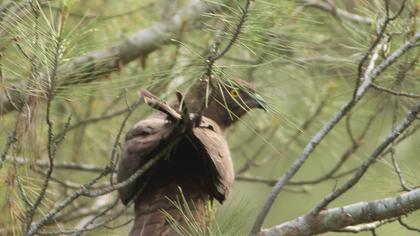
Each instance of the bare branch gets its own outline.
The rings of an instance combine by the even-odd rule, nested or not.
[[[408,187],[402,174],[398,163],[396,159],[396,143],[394,142],[393,141],[390,148],[390,154],[392,165],[394,169],[394,171],[397,175],[402,189],[405,191],[410,191],[411,189],[412,188]],[[396,123],[397,123],[399,106],[400,106],[398,100],[395,100],[394,103],[394,108],[392,124],[392,129],[395,129]]]
[[[105,166],[100,166],[88,164],[82,164],[70,162],[57,162],[54,164],[54,168],[57,169],[77,170],[78,171],[98,172],[102,172],[107,167]],[[18,165],[29,165],[33,164],[40,167],[48,167],[49,163],[48,164],[48,160],[36,160],[34,161],[19,157],[15,157],[7,156],[6,161],[10,162],[14,162]]]
[[[348,20],[358,23],[364,24],[368,24],[369,25],[373,23],[373,20],[369,17],[359,15],[351,13],[343,9],[341,9],[332,4],[328,2],[317,0],[304,0],[304,6],[314,7],[330,13],[336,17],[338,18],[342,18]]]
[[[251,0],[246,0],[244,8],[242,9],[242,13],[238,23],[227,46],[219,53],[217,55],[211,56],[210,57],[208,60],[209,60],[209,64],[213,63],[223,57],[231,48],[234,44],[238,38],[244,25],[249,9]]]
[[[382,113],[380,113],[383,108],[377,110],[379,111],[375,111],[368,120],[363,130],[365,130],[354,140],[352,140],[352,145],[348,147],[346,151],[344,151],[339,160],[331,169],[329,172],[317,178],[311,180],[295,181],[289,181],[288,185],[294,185],[313,184],[317,184],[330,179],[336,179],[343,176],[354,172],[354,170],[347,171],[341,174],[336,174],[347,161],[360,147],[363,141],[375,119]],[[349,119],[346,119],[346,124],[349,125]],[[350,114],[346,117],[351,117]]]
[[[358,65],[358,75],[356,79],[356,83],[355,88],[353,94],[353,99],[355,99],[357,95],[357,90],[362,80],[363,66],[370,56],[373,58],[373,57],[378,56],[378,53],[371,53],[377,50],[381,50],[383,46],[383,45],[387,44],[390,40],[389,36],[385,34],[386,31],[391,22],[395,20],[402,12],[405,6],[405,1],[407,0],[403,0],[403,2],[402,2],[399,10],[395,15],[391,17],[389,11],[389,2],[385,0],[385,19],[382,25],[380,25],[380,28],[377,33],[374,41],[370,46],[360,61]],[[367,70],[369,69],[369,66],[373,63],[369,63]],[[374,61],[371,58],[370,62]]]
[[[344,184],[340,186],[333,192],[328,195],[313,209],[312,213],[316,214],[324,208],[330,203],[346,192],[350,189],[356,184],[385,149],[390,145],[415,121],[416,117],[420,112],[420,103],[418,103],[408,114],[398,127],[396,127],[388,137],[378,146],[361,166],[354,175],[351,179]]]
[[[420,209],[420,189],[416,189],[395,197],[387,198],[370,202],[362,202],[346,206],[323,210],[318,214],[309,213],[295,219],[265,230],[264,230],[257,235],[261,236],[289,236],[312,235],[319,234],[327,232],[340,230],[346,227],[380,221],[405,215],[416,210]]]
[[[405,228],[410,231],[412,231],[420,233],[420,228],[417,228],[410,226],[404,222],[402,221],[401,216],[398,220],[401,225]]]
[[[362,224],[353,226],[348,226],[342,229],[338,230],[335,231],[337,232],[344,232],[357,233],[365,231],[371,231],[376,229],[386,224],[393,222],[397,220],[398,219],[394,217],[394,218],[387,219],[373,222],[369,223]]]
[[[418,94],[410,93],[402,91],[396,91],[392,89],[381,86],[374,83],[372,83],[372,88],[376,89],[376,90],[388,93],[392,95],[404,97],[417,99],[420,98],[420,94]]]
[[[272,205],[283,187],[298,171],[318,145],[325,137],[339,122],[365,94],[373,81],[385,70],[409,50],[415,46],[420,38],[420,33],[417,33],[411,40],[404,43],[395,51],[378,65],[369,73],[365,74],[362,84],[357,89],[354,97],[353,97],[343,105],[314,137],[312,138],[304,149],[300,157],[297,159],[283,176],[279,178],[276,184],[273,188],[265,203],[257,217],[253,227],[249,235],[254,235],[258,233]]]

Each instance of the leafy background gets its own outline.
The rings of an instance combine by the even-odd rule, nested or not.
[[[216,74],[223,79],[242,78],[253,82],[269,105],[269,112],[254,111],[227,133],[236,169],[240,169],[247,159],[257,156],[262,165],[248,169],[247,174],[271,179],[281,176],[300,153],[307,142],[332,114],[351,96],[357,75],[358,62],[373,40],[377,24],[367,25],[336,18],[331,14],[312,8],[303,8],[300,1],[252,1],[252,7],[238,41],[225,57],[216,64]],[[59,13],[64,10],[67,16],[64,23],[62,55],[58,63],[62,64],[93,50],[106,48],[157,21],[168,19],[179,8],[185,5],[187,1],[108,0],[64,1],[46,1],[42,6],[39,28],[34,27],[36,19],[28,5],[24,14],[11,16],[14,20],[6,21],[7,12],[2,15],[2,29],[5,33],[0,40],[3,53],[1,64],[3,75],[0,87],[9,88],[31,76],[31,61],[39,62],[36,71],[47,71],[52,65],[55,40],[50,34],[59,32]],[[55,127],[63,127],[71,113],[73,123],[126,108],[126,104],[138,100],[138,89],[148,88],[165,98],[173,97],[175,90],[185,91],[191,83],[205,73],[207,52],[218,36],[224,46],[231,37],[241,12],[242,1],[227,0],[219,4],[223,11],[205,16],[205,20],[188,25],[166,46],[123,67],[119,71],[90,82],[60,87],[52,104],[52,114]],[[372,90],[352,112],[351,124],[355,134],[362,132],[369,117],[377,115],[363,142],[363,146],[353,154],[342,170],[349,170],[358,166],[391,130],[393,116],[402,117],[415,100],[393,96]],[[105,165],[123,117],[118,116],[111,119],[85,125],[69,132],[57,152],[56,160]],[[237,180],[232,197],[222,206],[217,206],[217,219],[219,226],[238,227],[241,235],[247,232],[271,189],[268,185]],[[294,218],[307,212],[337,185],[344,182],[345,177],[313,185],[291,186],[281,193],[270,213],[264,226],[271,226]],[[401,192],[397,176],[393,170],[389,156],[384,156],[370,170],[357,186],[333,203],[330,207],[393,196]],[[327,173],[351,144],[346,129],[345,122],[341,122],[323,142],[293,180],[310,180]],[[0,228],[12,228],[13,235],[19,235],[20,217],[24,207],[15,185],[9,183],[15,170],[9,162],[0,171],[0,204],[4,210],[0,222]],[[33,121],[26,129],[14,154],[31,159],[45,157],[46,147],[45,103],[39,102],[34,111]],[[407,182],[411,186],[419,185],[419,171],[420,135],[417,131],[397,148],[397,157]],[[383,14],[383,2],[375,0],[336,0],[335,4],[354,13],[370,17],[375,23]],[[388,47],[392,50],[405,40],[412,29],[413,18],[409,15],[419,1],[408,1],[406,11],[390,28],[396,34]],[[43,179],[26,166],[19,168],[20,179],[30,196],[36,196]],[[390,86],[401,64],[407,63],[419,53],[417,48],[405,56],[380,77],[377,84]],[[59,170],[53,174],[56,178],[82,184],[93,176],[89,173]],[[6,143],[7,135],[14,127],[17,115],[13,112],[0,117],[1,148]],[[420,91],[419,66],[415,65],[408,73],[403,85],[404,90],[415,93]],[[414,235],[395,222],[377,229],[378,235]],[[52,206],[65,192],[59,185],[53,184],[49,189],[42,210]],[[117,229],[99,229],[87,235],[122,235],[130,229],[128,225]],[[140,106],[131,117],[125,130],[151,112],[147,106]],[[36,85],[24,92],[44,99],[38,92],[46,86],[36,79]],[[405,221],[413,225],[420,225],[420,213],[414,213]],[[128,214],[112,224],[117,225],[131,218]],[[397,9],[399,1],[391,1],[392,10]],[[319,116],[310,118],[323,103]],[[308,128],[301,127],[309,118],[310,124]],[[34,37],[39,37],[38,46],[34,46]],[[27,52],[32,61],[22,55],[22,51]],[[399,105],[397,110],[393,105],[397,100]],[[58,80],[63,80],[65,76],[59,75]],[[15,1],[22,5],[27,1]],[[296,135],[296,140],[289,142]]]

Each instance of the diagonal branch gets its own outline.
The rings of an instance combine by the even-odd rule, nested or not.
[[[321,211],[320,213],[315,215],[310,213],[299,217],[295,219],[262,231],[258,236],[284,236],[313,235],[342,229],[348,226],[351,226],[380,221],[405,215],[416,210],[420,209],[420,189],[416,189],[395,197],[387,198],[370,202],[362,202],[354,204]]]
[[[356,90],[355,96],[346,102],[330,119],[311,139],[304,149],[301,155],[294,162],[285,174],[278,179],[272,190],[259,213],[256,219],[249,235],[256,235],[260,230],[262,225],[279,193],[290,179],[297,173],[312,153],[320,143],[328,134],[353,107],[360,101],[376,78],[399,58],[412,48],[417,46],[417,44],[420,39],[420,33],[417,33],[411,40],[404,43],[388,57],[371,70],[366,70],[361,85]]]
[[[90,82],[112,72],[119,70],[121,66],[139,58],[143,57],[159,48],[163,45],[168,43],[175,34],[180,31],[186,22],[194,22],[203,17],[205,13],[216,9],[216,4],[212,4],[201,0],[191,0],[185,7],[181,9],[171,18],[166,21],[158,22],[154,24],[150,27],[139,31],[131,36],[117,43],[112,47],[88,53],[60,66],[58,70],[61,83],[57,87],[81,83]],[[19,84],[12,88],[6,88],[0,89],[0,116],[17,109],[15,107],[23,102],[26,95],[22,90],[26,84]]]
[[[72,162],[62,162],[58,163],[55,163],[54,168],[57,169],[63,169],[79,171],[96,172],[101,172],[105,170],[107,166],[103,166],[88,164],[83,164]],[[34,165],[43,168],[45,168],[49,166],[48,160],[32,160],[24,158],[18,157],[6,156],[5,160],[9,162],[13,162],[17,165],[29,165],[27,166]]]
[[[384,151],[390,145],[415,121],[416,117],[420,112],[420,101],[407,115],[401,124],[393,130],[391,134],[381,143],[363,163],[353,176],[345,183],[329,194],[313,209],[312,213],[316,214],[326,207],[330,203],[346,192],[359,182],[359,181],[370,167]]]
[[[371,25],[373,22],[372,18],[355,14],[354,14],[343,9],[339,8],[332,4],[328,2],[317,0],[304,0],[304,6],[313,7],[330,13],[336,17],[340,19],[342,18],[351,21],[358,23],[365,24]]]

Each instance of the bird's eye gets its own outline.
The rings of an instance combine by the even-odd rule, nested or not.
[[[232,97],[238,97],[239,95],[239,91],[237,89],[233,89],[229,92]]]

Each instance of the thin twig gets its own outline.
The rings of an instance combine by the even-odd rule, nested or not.
[[[71,162],[55,162],[54,164],[54,168],[57,169],[63,169],[80,171],[95,172],[103,172],[106,168],[106,166],[102,166],[89,164],[82,164]],[[15,163],[18,165],[36,165],[40,167],[48,167],[49,163],[48,160],[31,160],[19,157],[16,157],[6,156],[6,161]]]
[[[48,187],[50,178],[54,169],[54,159],[57,148],[54,141],[53,126],[53,122],[51,119],[51,107],[53,98],[55,93],[56,85],[57,74],[61,52],[61,48],[62,38],[61,39],[63,25],[59,25],[59,29],[58,36],[55,38],[56,42],[52,67],[51,71],[49,75],[49,80],[48,87],[46,92],[47,102],[45,122],[46,122],[48,128],[47,141],[48,139],[47,147],[48,159],[49,163],[46,175],[40,191],[33,205],[29,209],[26,214],[24,227],[24,232],[28,232],[30,230],[34,215],[42,201],[43,201]],[[59,22],[62,24],[65,22],[61,21]],[[64,13],[61,12],[62,18]]]
[[[395,156],[396,154],[396,143],[394,142],[392,142],[390,149],[390,153],[392,165],[396,174],[397,174],[401,187],[404,191],[409,191],[412,189],[407,186],[405,181],[402,175],[401,170],[399,166]],[[392,121],[392,129],[396,129],[395,128],[397,122],[399,106],[399,102],[400,101],[396,100],[394,102],[394,109]]]
[[[241,32],[247,16],[248,14],[249,9],[251,0],[247,0],[245,1],[245,5],[242,9],[241,7],[242,12],[241,16],[237,25],[234,32],[233,33],[231,38],[227,45],[221,52],[216,55],[211,56],[207,59],[209,60],[208,64],[211,64],[223,57],[231,48],[235,43],[239,36]]]
[[[365,24],[372,24],[373,22],[372,18],[355,14],[349,12],[343,9],[339,8],[332,4],[328,2],[317,0],[304,0],[304,6],[316,7],[317,8],[330,13],[336,17],[342,18],[355,22]]]
[[[343,194],[353,187],[359,181],[369,168],[376,160],[384,150],[406,130],[412,124],[416,117],[420,112],[420,103],[418,103],[408,114],[398,127],[395,128],[392,132],[372,153],[367,159],[360,167],[350,180],[340,186],[333,192],[327,195],[312,211],[313,214],[317,214],[323,209],[331,202],[336,199]]]
[[[342,232],[357,233],[367,231],[371,231],[376,229],[382,226],[393,222],[397,220],[399,218],[394,217],[393,218],[377,221],[369,223],[362,224],[353,226],[348,226],[342,229],[336,230],[333,232]]]
[[[416,46],[417,42],[420,38],[420,33],[417,33],[411,40],[403,43],[400,47],[373,69],[371,73],[366,74],[362,84],[357,89],[354,97],[353,97],[343,105],[313,138],[309,142],[298,159],[297,159],[283,176],[279,178],[276,184],[273,188],[266,201],[260,211],[249,234],[250,235],[254,235],[258,233],[270,209],[282,188],[298,171],[318,145],[325,137],[366,93],[372,82],[385,70],[410,49]]]
[[[55,141],[61,138],[67,133],[72,130],[86,125],[89,124],[96,123],[102,121],[108,120],[113,118],[124,114],[131,111],[130,110],[130,109],[134,109],[138,107],[141,103],[142,104],[140,100],[128,105],[130,106],[124,109],[120,110],[119,110],[110,114],[106,114],[95,117],[82,120],[75,124],[71,125],[66,129],[60,132],[55,135],[54,140]]]
[[[402,91],[396,91],[392,89],[384,87],[384,86],[377,85],[376,83],[372,83],[372,88],[376,89],[376,90],[388,93],[392,95],[404,97],[417,99],[420,98],[420,94],[416,94]]]
[[[363,129],[363,132],[358,136],[356,140],[353,140],[352,145],[345,151],[344,151],[339,160],[328,173],[312,180],[295,181],[291,181],[287,184],[294,185],[317,184],[330,179],[335,179],[337,178],[336,174],[346,162],[360,147],[367,134],[370,129],[371,125],[374,123],[375,119],[379,117],[384,107],[381,107],[370,116]],[[343,173],[349,174],[355,171],[348,172],[347,171]],[[345,120],[348,121],[348,119]]]
[[[358,65],[357,73],[357,77],[355,87],[353,94],[353,100],[355,99],[357,94],[357,90],[362,79],[363,67],[365,63],[374,50],[379,48],[380,42],[386,37],[385,33],[390,23],[396,19],[402,12],[405,6],[405,4],[406,0],[403,0],[399,9],[397,13],[392,17],[389,16],[389,4],[388,0],[385,0],[385,18],[384,22],[381,26],[379,32],[378,32],[374,41],[370,46],[369,48],[360,61]]]
[[[420,228],[417,228],[410,226],[404,222],[403,222],[401,218],[402,217],[398,218],[398,220],[400,224],[401,225],[408,230],[420,233]]]

